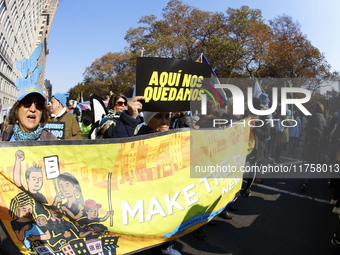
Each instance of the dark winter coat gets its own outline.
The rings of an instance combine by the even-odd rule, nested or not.
[[[266,149],[267,145],[266,141],[270,136],[270,125],[268,121],[266,121],[267,118],[268,120],[270,116],[260,116],[259,119],[263,121],[259,124],[256,124],[257,127],[254,127],[251,132],[252,132],[255,138],[255,146],[251,154],[248,155],[248,161],[249,159],[252,163],[257,162],[265,158],[266,154]],[[259,125],[263,123],[262,127]]]
[[[159,131],[154,130],[149,127],[145,125],[141,126],[137,134],[135,134],[137,135],[135,136],[148,134],[158,132],[161,132]]]
[[[309,163],[320,163],[322,151],[323,138],[323,134],[324,128],[326,125],[326,121],[323,115],[324,114],[312,112],[312,115],[307,118],[306,133],[304,148],[303,155],[304,160],[305,160]]]
[[[135,128],[136,130],[137,125],[141,123],[141,119],[138,115],[136,119],[128,115],[127,111],[123,111],[121,114],[120,118],[117,119],[116,125],[111,125],[105,133],[105,138],[119,138],[130,137],[134,136]]]

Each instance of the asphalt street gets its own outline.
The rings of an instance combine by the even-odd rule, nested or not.
[[[228,220],[217,217],[213,220],[215,225],[207,224],[202,227],[208,238],[204,241],[199,240],[191,233],[173,242],[175,248],[184,255],[192,254],[207,255],[288,255],[323,255],[332,254],[335,248],[330,241],[333,236],[333,232],[340,227],[338,215],[332,213],[332,207],[329,203],[332,197],[332,193],[328,186],[328,179],[312,179],[305,192],[300,189],[304,179],[263,179],[263,183],[253,185],[250,197],[240,196],[233,204],[238,210],[229,212],[235,219]],[[297,164],[301,163],[300,157],[301,148],[295,155],[290,155],[284,152],[280,160],[285,164],[293,163]],[[149,251],[137,253],[143,255],[149,255]]]

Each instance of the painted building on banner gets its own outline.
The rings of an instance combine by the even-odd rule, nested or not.
[[[0,115],[5,112],[7,108],[15,102],[18,92],[18,85],[27,83],[35,82],[44,89],[47,94],[44,82],[44,78],[46,59],[48,52],[47,42],[52,23],[58,6],[59,0],[33,0],[27,1],[5,0],[0,0],[0,109],[1,107]],[[3,122],[1,117],[0,122]],[[33,53],[40,53],[38,55]]]

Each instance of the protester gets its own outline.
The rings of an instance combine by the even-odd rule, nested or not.
[[[252,118],[254,118],[255,122],[259,122],[262,121],[260,125],[255,123],[251,131],[254,136],[255,141],[255,145],[251,153],[247,155],[246,161],[248,161],[250,165],[257,165],[261,164],[261,162],[265,160],[266,156],[266,152],[267,146],[266,139],[270,138],[270,124],[265,120],[271,117],[266,115],[256,116],[253,115]],[[252,174],[252,177],[246,179],[246,186],[243,195],[248,198],[251,194],[251,187],[255,180],[256,175],[256,171],[249,173]],[[266,110],[265,105],[262,105],[259,99],[254,97],[253,100],[253,105],[255,109],[260,110]],[[262,182],[259,178],[258,184]]]
[[[3,121],[0,125],[0,135],[2,133],[3,129],[6,129],[4,127],[6,119],[6,115],[4,115],[3,120]]]
[[[334,182],[335,182],[334,186],[335,186],[334,192],[332,198],[330,202],[330,205],[334,205],[333,209],[332,210],[333,213],[338,214],[340,215],[340,179],[335,179]],[[340,152],[338,148],[336,159],[334,163],[336,164],[340,164]]]
[[[189,110],[189,112],[185,111],[182,111],[178,112],[173,112],[171,115],[171,123],[170,125],[171,129],[182,128],[187,128],[192,127],[196,124],[199,119],[200,118],[196,115],[192,116],[192,114]]]
[[[232,123],[234,123],[240,120],[244,116],[238,115],[237,116],[233,114],[233,98],[228,98],[228,100],[226,104],[225,105],[224,110],[221,111],[222,115],[221,114],[221,119],[226,120],[227,122],[226,126],[228,126]],[[237,200],[238,196],[237,194],[234,199],[230,202],[218,216],[225,219],[230,220],[231,220],[234,218],[229,212],[229,210],[234,211],[239,210],[232,204]],[[211,220],[209,223],[212,224],[213,224]]]
[[[331,133],[335,131],[336,127],[337,126],[339,122],[340,116],[339,117],[340,110],[337,111],[339,112],[334,112],[333,117],[332,116],[330,127]]]
[[[9,124],[9,119],[10,111],[12,107],[11,105],[10,107],[8,107],[6,111],[6,115],[4,115],[3,119],[3,123],[0,124],[0,135],[6,128],[7,130],[7,128]]]
[[[289,141],[289,133],[288,126],[292,126],[292,122],[288,119],[291,118],[291,111],[287,109],[286,111],[286,115],[281,115],[276,122],[275,145],[275,159],[274,164],[279,164],[281,163],[280,158],[283,150],[287,150],[287,146]]]
[[[64,132],[64,139],[67,140],[79,139],[83,139],[83,135],[80,128],[78,121],[74,115],[70,113],[67,112],[66,103],[66,96],[61,93],[57,93],[52,96],[50,104],[50,113],[51,111],[50,121],[55,122],[61,122],[65,123]]]
[[[144,118],[144,122],[145,120],[146,125],[141,126],[141,127],[138,132],[137,135],[142,135],[151,133],[168,131],[170,128],[170,123],[171,117],[170,112],[151,112],[145,111],[143,112]]]
[[[268,160],[270,163],[274,163],[275,162],[276,146],[276,135],[279,130],[278,125],[280,124],[276,122],[277,121],[280,121],[280,103],[278,103],[276,108],[274,112],[271,114],[273,119],[276,120],[275,123],[274,121],[272,126],[271,124],[271,131],[270,129],[271,136],[269,144],[268,153]]]
[[[120,116],[127,106],[127,99],[123,94],[117,93],[119,94],[112,94],[110,98],[108,104],[108,114],[103,117],[97,129],[97,137],[98,139],[105,138],[110,138],[110,133],[107,132],[111,125],[113,125],[113,129],[116,124],[117,120]]]
[[[55,140],[57,139],[54,135],[44,128],[45,125],[48,119],[48,110],[46,104],[46,100],[43,94],[43,90],[38,86],[34,84],[30,84],[23,87],[20,91],[16,102],[13,106],[10,112],[9,117],[9,126],[1,133],[0,141],[14,141],[37,140]]]
[[[194,129],[206,128],[210,128],[221,127],[220,125],[218,126],[214,124],[215,119],[220,119],[221,117],[221,112],[220,105],[219,103],[215,103],[211,98],[208,98],[207,101],[207,114],[205,115],[201,115],[199,120],[193,126]]]
[[[313,164],[320,163],[321,161],[323,138],[323,131],[326,125],[326,121],[324,117],[324,108],[323,103],[317,102],[314,107],[314,112],[313,110],[312,115],[307,118],[306,133],[305,141],[303,151],[303,160],[309,164]],[[308,172],[307,176],[304,181],[301,187],[301,191],[305,191],[310,181],[311,172]]]
[[[104,95],[103,97],[102,95],[103,102],[106,102],[103,104],[108,105],[108,103],[110,99],[110,98],[113,93],[111,91],[110,95],[109,93]]]
[[[307,116],[303,113],[301,113],[301,142],[303,146],[305,142],[306,132],[307,120]]]
[[[238,116],[233,115],[233,98],[229,98],[226,104],[226,110],[224,110],[221,116],[221,119],[226,120],[227,120],[227,125],[230,125],[232,121],[233,122],[236,122],[240,120],[243,116],[238,115]]]
[[[229,99],[227,103],[227,113],[225,113],[221,116],[220,104],[216,103],[210,98],[208,98],[207,103],[207,114],[200,117],[200,118],[193,127],[194,129],[211,128],[223,128],[226,126],[225,124],[221,125],[215,125],[214,122],[215,119],[226,119],[230,124],[230,120],[236,121],[239,119],[232,114],[233,110],[233,100]],[[217,216],[228,220],[232,220],[233,216],[229,214],[228,210],[231,208],[238,210],[230,204],[233,204],[231,203],[225,207],[223,211]],[[192,232],[196,237],[201,240],[206,240],[207,237],[203,230],[203,226],[202,226]],[[215,224],[210,221],[209,224]],[[234,202],[237,197],[235,197]]]
[[[333,127],[333,129],[331,132],[331,136],[332,142],[331,140],[332,147],[331,145],[332,150],[331,155],[332,155],[330,163],[334,166],[340,164],[340,115],[336,114],[335,116],[337,117],[337,121]],[[333,178],[335,179],[331,179],[331,183],[333,184],[334,190],[333,196],[331,201],[330,202],[331,205],[334,205],[332,212],[336,214],[340,214],[340,178]],[[340,109],[339,112],[340,114]]]
[[[298,112],[294,112],[293,119],[295,120],[297,124],[293,126],[289,127],[289,136],[288,149],[288,153],[291,154],[295,154],[295,151],[298,145],[299,139],[301,132],[301,121],[299,117]]]
[[[58,140],[54,135],[44,128],[48,118],[48,111],[42,89],[38,86],[34,84],[30,84],[23,87],[20,91],[16,102],[11,109],[8,109],[8,126],[2,133],[0,137],[0,141],[14,141],[37,140]],[[30,230],[37,227],[32,217],[34,207],[38,213],[42,213],[42,206],[38,203],[33,202],[38,198],[44,201],[41,195],[38,191],[41,187],[37,181],[31,182],[34,177],[40,174],[39,170],[34,166],[27,169],[26,172],[27,190],[19,183],[15,183],[18,187],[24,191],[20,193],[12,199],[9,213],[14,220],[11,223],[13,229],[19,240],[23,241],[23,244],[27,245],[26,248],[31,249],[27,236],[23,234],[19,235],[20,231],[26,233],[26,229]],[[16,254],[17,248],[11,240],[10,238],[1,238],[0,247],[0,254],[7,254],[7,251],[12,251]],[[37,238],[41,240],[46,240],[48,236],[39,235],[41,236],[31,236],[31,238]],[[16,177],[20,177],[20,173],[16,173],[14,168],[14,182]],[[19,204],[14,203],[19,201],[15,198],[21,198]],[[33,185],[35,190],[32,192]],[[14,213],[13,209],[18,211]],[[18,154],[16,151],[16,158]]]
[[[128,110],[122,112],[121,116],[117,120],[116,125],[110,127],[110,132],[112,136],[117,138],[122,137],[129,137],[133,136],[137,126],[140,121],[140,117],[137,115],[142,108],[142,104],[137,100],[143,100],[146,98],[142,96],[134,96],[128,103]],[[146,125],[142,125],[136,135],[144,135],[152,133],[168,131],[170,128],[170,123],[171,117],[170,112],[154,112],[144,111],[143,113],[144,121]],[[182,254],[173,248],[173,244],[166,242],[160,246],[162,254],[179,255]],[[159,254],[159,247],[150,248],[151,254]]]
[[[146,125],[141,126],[137,134],[137,136],[139,135],[143,135],[157,132],[161,132],[168,131],[170,128],[171,115],[170,112],[154,112],[144,111],[143,114]],[[160,247],[163,254],[179,255],[180,254],[177,250],[173,249],[173,245],[168,242],[164,243],[160,246]],[[158,250],[159,252],[158,247],[150,249],[152,254],[157,254]]]
[[[270,114],[268,116],[270,127],[270,135],[266,140],[264,143],[266,144],[266,147],[264,155],[264,160],[268,160],[271,150],[271,146],[272,148],[274,138],[273,137],[275,132],[272,131],[276,130],[274,128],[273,116],[274,115]],[[264,109],[268,109],[270,101],[269,99],[269,95],[265,93],[261,93],[259,97],[260,102],[261,104],[261,108]],[[262,183],[262,180],[260,179],[255,179],[254,183],[259,182],[257,183]]]
[[[81,117],[81,130],[83,134],[85,140],[86,139],[90,139],[89,134],[92,128],[92,113],[90,109],[87,109],[83,111]]]
[[[77,101],[72,99],[71,98],[68,102],[67,108],[67,112],[74,114],[76,117],[78,122],[81,122],[81,112],[77,105]]]
[[[143,112],[144,120],[146,125],[141,126],[141,127],[136,135],[143,135],[157,132],[161,132],[168,131],[170,128],[170,123],[171,117],[170,112],[151,112],[145,111]],[[173,245],[168,242],[165,243],[163,243],[160,247],[163,254],[180,255],[180,254],[177,250],[173,249]],[[152,255],[153,254],[157,254],[159,253],[159,249],[160,248],[156,247],[150,250]],[[133,118],[132,116],[136,116],[137,115],[131,115],[129,119],[131,120]],[[118,122],[119,123],[123,121],[121,117]],[[137,122],[135,122],[132,120],[133,124]],[[135,97],[138,98],[142,98],[140,97]]]
[[[122,111],[119,118],[115,119],[116,123],[115,125],[111,125],[107,131],[108,136],[117,138],[134,136],[134,132],[137,126],[141,121],[138,113],[142,108],[142,104],[138,101],[146,98],[142,96],[136,96],[130,99],[127,103],[128,110]],[[158,132],[168,131],[170,128],[170,112],[150,112],[144,111],[143,114],[144,120],[146,125],[141,126],[141,127],[136,135],[141,135],[153,133]],[[180,254],[177,250],[173,249],[173,244],[166,242],[161,245],[160,247],[163,254],[180,255]],[[159,253],[159,247],[151,248],[151,253],[155,254]],[[117,103],[119,100],[117,98]]]
[[[339,109],[339,114],[333,115],[337,117],[337,121],[333,128],[331,132],[331,141],[332,147],[331,145],[332,150],[331,155],[332,153],[331,162],[330,162],[333,166],[340,164],[340,111]],[[332,212],[336,214],[340,215],[340,178],[334,178],[330,180],[334,188],[332,200],[330,201],[330,205],[334,205]],[[338,225],[338,229],[334,232],[333,237],[330,242],[337,247],[335,251],[331,254],[335,254],[339,255],[340,253],[340,232],[339,227]]]
[[[114,138],[131,137],[135,135],[136,128],[138,124],[142,123],[142,119],[139,115],[139,112],[142,108],[142,103],[138,100],[145,100],[145,96],[133,96],[127,103],[127,110],[123,110],[118,118],[115,119],[115,125],[110,125],[108,129],[107,129],[105,133],[104,138]],[[117,109],[125,108],[126,106],[116,104],[121,108]],[[117,102],[124,100],[118,99]],[[113,107],[116,103],[111,106]],[[112,117],[112,121],[114,121],[113,119]]]
[[[334,135],[335,131],[338,127],[340,120],[340,114],[339,116],[340,111],[339,109],[339,113],[337,112],[334,113],[329,126],[330,134],[329,133],[330,138],[330,142],[329,146],[328,157],[331,163],[332,162],[334,161],[335,153],[336,149],[334,147],[334,142],[336,139],[336,137]]]

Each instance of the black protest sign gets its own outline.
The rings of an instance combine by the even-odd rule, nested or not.
[[[204,78],[210,78],[211,74],[211,66],[206,64],[195,62],[176,59],[140,57],[137,60],[136,85],[136,95],[141,95],[146,97],[145,102],[143,102],[143,110],[148,111],[166,112],[167,111],[185,111],[190,110],[190,105],[196,102],[200,102],[203,94],[202,86]]]
[[[63,140],[65,137],[65,122],[47,122],[47,124],[43,127],[48,130],[59,139]]]

